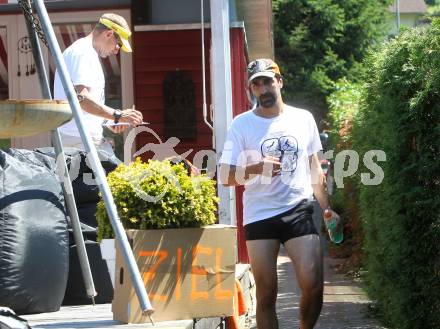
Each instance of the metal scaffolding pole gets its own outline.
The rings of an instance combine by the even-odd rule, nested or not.
[[[94,302],[94,298],[97,294],[95,288],[82,232],[79,218],[73,193],[72,183],[68,175],[68,170],[64,153],[58,129],[52,130],[52,137],[57,163],[57,167],[61,169],[61,183],[66,204],[71,223],[83,278],[85,285],[87,296]],[[19,4],[23,11],[31,44],[32,51],[35,61],[38,76],[44,99],[52,99],[51,93],[38,36],[33,25],[33,21],[29,19],[32,14],[32,10],[30,0],[20,0]]]
[[[118,215],[114,200],[107,182],[105,173],[101,165],[97,152],[89,134],[84,125],[82,110],[79,103],[59,46],[43,0],[34,0],[36,7],[36,11],[40,19],[44,33],[47,39],[50,51],[55,60],[62,84],[65,91],[74,116],[75,121],[90,161],[92,169],[95,175],[97,183],[103,198],[108,215],[114,231],[117,242],[121,249],[124,260],[126,264],[143,313],[149,316],[152,323],[151,315],[154,311],[147,294],[133,254],[124,229]]]

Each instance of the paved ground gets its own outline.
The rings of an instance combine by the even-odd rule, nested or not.
[[[325,278],[324,303],[320,318],[314,329],[385,329],[385,327],[380,326],[375,319],[368,317],[367,312],[369,301],[359,284],[342,275],[335,272],[334,267],[339,261],[328,258],[325,258]],[[297,285],[293,269],[289,259],[282,250],[278,262],[279,290],[277,304],[277,311],[280,329],[295,329],[299,328],[298,316],[299,296],[299,289]],[[256,329],[255,316],[251,316],[251,329]]]

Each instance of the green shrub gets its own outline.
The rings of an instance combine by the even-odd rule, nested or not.
[[[173,164],[168,161],[160,161],[150,160],[145,164],[139,159],[127,166],[123,164],[119,165],[116,170],[110,173],[107,178],[120,218],[125,229],[150,229],[198,227],[215,223],[216,218],[216,206],[219,200],[216,196],[215,181],[204,175],[190,176],[182,164]],[[98,239],[114,237],[103,200],[98,203],[98,208],[96,216],[98,223]]]
[[[351,129],[354,118],[358,115],[361,100],[362,90],[362,84],[350,81],[346,78],[343,78],[335,83],[335,91],[327,97],[327,102],[329,105],[329,113],[328,117],[330,120],[330,124],[332,128],[331,135],[332,146],[338,151],[351,148],[351,142],[352,138],[351,133]]]
[[[358,273],[362,265],[363,230],[359,214],[358,185],[358,176],[348,177],[344,179],[344,187],[335,187],[334,193],[329,197],[333,208],[340,214],[344,224],[344,243],[339,245],[328,244],[329,250],[331,255],[348,257],[345,262],[350,271]],[[326,99],[330,109],[328,117],[330,122],[331,149],[334,150],[334,158],[340,151],[352,149],[352,131],[353,121],[359,111],[362,92],[362,85],[344,78],[335,83],[335,91]]]
[[[440,141],[440,21],[436,20],[430,28],[408,30],[384,46],[382,50],[371,55],[366,64],[369,68],[366,87],[361,109],[354,121],[353,136],[353,146],[360,155],[369,150],[384,150],[387,161],[379,163],[385,174],[381,184],[374,186],[360,185],[360,207],[365,235],[364,247],[366,252],[368,288],[371,297],[378,302],[379,309],[391,327],[401,329],[417,328],[436,329],[440,326]],[[369,172],[364,166],[358,172]]]
[[[5,149],[11,147],[10,139],[0,139],[0,149]]]

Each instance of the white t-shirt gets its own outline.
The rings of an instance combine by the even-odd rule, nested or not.
[[[105,85],[105,79],[98,53],[93,47],[91,38],[87,37],[76,40],[62,54],[72,81],[74,85],[83,85],[89,88],[91,97],[100,104],[104,104],[105,100],[105,95],[104,91]],[[103,118],[98,116],[93,115],[83,111],[84,122],[91,136],[97,139],[102,138],[103,129],[102,126]],[[58,72],[55,72],[54,89],[54,99],[67,99]],[[80,136],[79,132],[74,120],[72,120],[60,127],[60,132],[66,135],[78,137]]]
[[[259,175],[246,182],[243,199],[244,217],[244,225],[278,215],[290,209],[304,199],[311,199],[313,194],[310,171],[309,156],[316,153],[322,149],[318,131],[313,117],[309,111],[285,105],[283,111],[279,116],[272,118],[265,118],[258,116],[252,111],[248,111],[236,117],[233,121],[229,129],[220,163],[244,167],[247,165],[261,161],[264,156],[272,156],[280,159],[282,170],[280,175],[270,178]]]

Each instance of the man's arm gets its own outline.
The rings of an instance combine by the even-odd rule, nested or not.
[[[320,205],[321,209],[326,210],[324,209],[330,208],[330,205],[327,191],[326,190],[325,176],[322,170],[320,162],[318,157],[316,153],[308,157],[309,161],[311,170],[311,174],[312,186],[315,197]]]
[[[96,102],[90,95],[89,90],[86,86],[82,85],[77,85],[75,86],[77,93],[83,97],[83,99],[80,104],[82,109],[87,112],[94,115],[107,119],[114,119],[114,115],[115,109],[100,103]],[[141,112],[131,109],[127,109],[122,111],[122,115],[119,121],[122,122],[128,123],[134,126],[141,124],[143,120],[143,117]]]
[[[263,160],[257,163],[249,165],[245,167],[241,167],[233,165],[220,164],[219,173],[219,179],[221,184],[227,186],[235,186],[244,185],[246,181],[250,180],[257,175],[260,175],[268,177],[272,177],[280,173],[281,164],[277,158],[269,157],[264,157]]]

